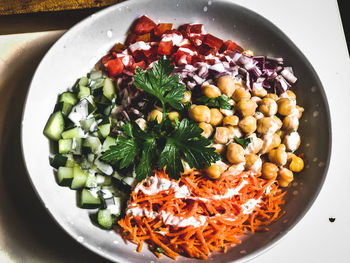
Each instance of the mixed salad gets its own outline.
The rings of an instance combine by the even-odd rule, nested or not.
[[[284,214],[280,207],[283,203],[284,188],[292,182],[294,174],[301,171],[304,166],[302,154],[296,154],[301,141],[298,131],[299,121],[304,109],[296,104],[296,94],[289,89],[297,80],[291,67],[285,66],[282,58],[255,56],[251,50],[245,50],[231,40],[224,41],[206,32],[202,24],[184,24],[175,29],[171,23],[156,23],[146,16],[141,16],[135,22],[124,44],[118,43],[97,63],[91,72],[77,81],[72,89],[60,94],[54,109],[44,129],[44,134],[58,146],[50,159],[51,166],[55,168],[58,184],[78,190],[80,207],[97,209],[95,221],[105,229],[118,228],[126,239],[138,244],[138,252],[146,242],[157,257],[163,254],[175,259],[179,255],[206,259],[212,251],[226,251],[228,247],[241,242],[239,236],[248,231],[267,230],[266,226]]]

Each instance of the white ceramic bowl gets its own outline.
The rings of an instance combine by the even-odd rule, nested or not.
[[[46,122],[55,104],[58,94],[70,88],[78,78],[86,74],[114,43],[124,40],[127,31],[132,22],[141,15],[146,14],[156,22],[172,22],[176,26],[187,22],[204,24],[207,31],[225,40],[231,39],[247,49],[253,49],[256,55],[265,55],[285,58],[286,64],[292,66],[299,79],[295,89],[298,99],[298,103],[306,109],[300,127],[303,143],[300,151],[305,153],[306,169],[297,178],[286,196],[285,215],[270,227],[270,231],[249,236],[242,244],[232,248],[225,254],[220,253],[212,255],[209,260],[218,262],[245,261],[258,255],[273,245],[293,227],[307,211],[317,196],[325,177],[329,162],[331,140],[329,111],[323,88],[315,71],[305,57],[286,35],[270,22],[254,12],[225,0],[213,1],[189,0],[133,0],[112,6],[90,16],[72,28],[55,43],[42,60],[33,78],[28,94],[23,116],[22,131],[22,140],[24,159],[33,187],[49,212],[61,227],[74,238],[88,248],[104,257],[116,262],[149,262],[157,259],[145,248],[140,255],[135,252],[136,245],[129,243],[124,243],[119,235],[102,230],[94,226],[89,219],[89,210],[77,208],[75,192],[67,188],[57,186],[52,168],[49,164],[49,142],[42,132]],[[198,260],[181,258],[181,261],[195,262]],[[317,155],[317,162],[312,162],[310,158]],[[317,105],[317,113],[309,110]],[[173,261],[164,257],[161,262]]]

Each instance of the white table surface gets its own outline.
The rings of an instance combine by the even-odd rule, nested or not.
[[[331,161],[328,174],[323,187],[313,206],[301,221],[276,245],[271,249],[249,262],[256,263],[274,263],[281,262],[288,263],[301,262],[314,263],[332,262],[341,263],[350,262],[350,176],[347,165],[350,161],[350,155],[346,152],[350,147],[350,127],[348,117],[350,113],[350,81],[348,75],[350,71],[349,57],[338,8],[336,0],[295,0],[291,1],[281,0],[233,0],[239,4],[249,8],[267,18],[279,27],[299,48],[309,60],[318,74],[325,89],[331,113],[333,140]],[[33,40],[38,37],[49,38],[54,38],[62,33],[60,30],[51,32],[23,34],[10,36],[0,36],[0,71],[5,68],[14,53],[23,52],[27,46],[33,45]],[[12,240],[12,242],[6,244],[6,239],[0,239],[0,262],[46,262],[51,256],[50,262],[68,262],[64,257],[60,257],[59,253],[53,251],[50,257],[46,252],[39,252],[39,246],[34,250],[27,249],[26,253],[31,255],[31,259],[21,256],[23,247]],[[69,262],[73,262],[80,256],[75,254]],[[330,216],[336,219],[332,224],[329,220]],[[76,253],[86,253],[83,248]],[[0,118],[0,127],[5,125]],[[0,105],[0,109],[4,110],[4,106]]]

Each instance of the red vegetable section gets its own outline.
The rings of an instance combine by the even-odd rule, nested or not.
[[[206,34],[202,24],[184,24],[175,29],[172,23],[161,23],[157,24],[148,17],[144,15],[137,19],[132,27],[131,31],[128,35],[124,44],[118,43],[113,46],[107,55],[102,58],[103,69],[108,73],[109,77],[114,78],[118,77],[125,71],[133,73],[136,67],[146,68],[160,57],[166,55],[174,60],[175,65],[193,64],[200,62],[206,62],[212,65],[212,59],[205,56],[212,55],[223,54],[227,51],[244,51],[241,47],[231,40],[224,41],[216,36],[210,34]],[[128,63],[123,63],[123,57],[132,56],[126,59]],[[133,46],[132,50],[129,45]]]

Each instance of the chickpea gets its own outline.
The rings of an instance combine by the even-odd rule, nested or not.
[[[238,164],[243,162],[245,161],[245,157],[244,154],[245,154],[244,150],[242,146],[236,143],[230,143],[227,148],[226,156],[229,162],[234,164]]]
[[[233,126],[237,126],[239,122],[239,120],[238,116],[234,115],[230,116],[226,116],[223,120],[223,125],[226,126],[230,125]]]
[[[213,85],[209,85],[211,84],[203,86],[202,87],[202,94],[210,98],[215,98],[220,96],[221,94],[221,92],[219,88]]]
[[[293,152],[299,148],[301,140],[299,133],[294,131],[288,134],[284,137],[283,142],[285,145],[288,151],[292,151]]]
[[[210,124],[215,127],[216,126],[217,126],[222,123],[223,119],[223,116],[219,109],[215,108],[211,108],[213,109],[210,109]]]
[[[237,88],[234,92],[232,97],[233,99],[236,103],[240,101],[240,100],[245,98],[246,99],[250,99],[251,97],[251,95],[249,91],[242,87],[238,87],[240,88]]]
[[[179,112],[175,111],[171,111],[173,112],[169,112],[168,117],[171,121],[175,121],[175,119],[180,120],[180,116]]]
[[[223,153],[225,149],[226,148],[224,144],[213,144],[210,146],[215,148],[215,152],[220,153],[218,154],[223,154]]]
[[[259,158],[260,157],[255,154],[249,154],[245,156],[245,168],[248,170],[252,168],[255,163]]]
[[[276,133],[280,138],[284,137],[286,133],[284,132],[286,131],[280,130],[279,129]]]
[[[252,116],[248,116],[239,121],[239,126],[242,130],[244,132],[250,134],[248,133],[253,133],[257,128],[257,123],[256,119]]]
[[[228,169],[228,172],[229,170],[231,174],[238,174],[242,172],[243,170],[244,172],[244,163],[239,163],[241,164],[235,164],[231,165]]]
[[[266,98],[270,98],[276,101],[279,99],[278,95],[273,93],[269,93],[264,97]]]
[[[228,167],[225,163],[221,162],[217,162],[208,167],[204,169],[204,171],[209,178],[214,179],[218,179],[223,172],[226,171]]]
[[[215,143],[226,144],[229,140],[229,129],[226,127],[217,127],[215,133],[213,140]]]
[[[282,120],[275,115],[273,116],[272,117],[278,127],[279,130],[282,126],[283,125]]]
[[[245,50],[241,53],[246,55],[249,56],[254,56],[254,52],[251,50]]]
[[[229,139],[234,139],[236,137],[240,138],[244,135],[243,134],[239,127],[235,126],[227,126],[227,127],[229,131]]]
[[[195,121],[200,122],[205,122],[209,123],[210,121],[210,110],[207,106],[201,105],[192,105],[189,110],[189,117]]]
[[[227,96],[231,98],[236,88],[236,85],[234,80],[231,76],[227,75],[225,76],[223,76],[218,79],[217,85],[221,92],[225,94]]]
[[[254,117],[258,120],[264,117],[264,114],[260,113],[262,112],[256,111],[254,115]]]
[[[278,172],[278,181],[280,186],[282,187],[286,187],[290,184],[289,183],[293,181],[293,172],[286,168],[280,168],[280,170]]]
[[[267,94],[266,88],[265,90],[261,85],[261,84],[254,83],[253,86],[252,91],[252,95],[255,96],[262,98],[266,96]]]
[[[274,133],[280,128],[278,124],[274,118],[272,117],[263,117],[257,121],[257,129],[258,133],[263,134],[268,134]]]
[[[287,156],[286,149],[285,145],[281,144],[275,149],[273,149],[268,153],[268,157],[271,162],[277,164],[275,165],[281,166],[285,165],[287,161]]]
[[[234,112],[234,108],[230,109],[232,110],[224,109],[220,108],[220,112],[225,116],[233,116],[235,111]]]
[[[257,105],[261,105],[260,104],[262,100],[262,98],[256,96],[252,96],[254,97],[251,97],[251,101],[252,99]]]
[[[288,131],[291,130],[297,130],[299,125],[299,120],[297,116],[289,115],[291,116],[287,116],[283,119],[283,123],[282,127],[283,129]]]
[[[255,101],[251,99],[246,99],[242,98],[237,104],[237,108],[241,113],[243,117],[250,116],[254,114],[257,107],[257,105]]]
[[[289,169],[294,172],[298,172],[302,171],[304,167],[304,163],[303,159],[297,156],[294,156],[293,155],[292,160],[289,166]]]
[[[262,176],[263,178],[268,180],[275,179],[277,177],[278,167],[274,164],[269,162],[265,162],[262,166]]]
[[[163,113],[161,111],[154,109],[156,110],[153,110],[149,113],[148,118],[148,120],[155,120],[159,123],[163,122],[162,121]]]
[[[298,118],[300,119],[302,116],[303,111],[304,113],[304,108],[300,106],[296,105],[296,110],[298,110]]]
[[[260,138],[256,137],[255,133],[248,137],[251,138],[251,143],[247,146],[246,151],[247,153],[254,154],[258,153],[261,149],[263,145],[263,140]]]
[[[295,100],[296,98],[296,96],[294,92],[290,90],[287,90],[286,93],[288,97]]]
[[[262,148],[261,147],[260,154],[264,154],[269,152],[273,149],[277,147],[281,144],[281,138],[277,133],[270,135],[265,135]]]
[[[287,98],[282,98],[277,101],[278,107],[278,113],[281,115],[286,116],[292,114],[295,108],[295,100],[294,100]]]
[[[263,98],[259,106],[259,111],[265,115],[265,116],[269,117],[275,115],[277,112],[278,107],[276,102],[273,99],[269,98]]]
[[[212,125],[205,122],[201,122],[197,125],[204,131],[201,134],[203,137],[208,138],[212,135],[213,131],[213,129]]]
[[[142,118],[139,118],[135,120],[136,124],[138,124],[138,126],[139,126],[141,130],[145,130],[147,128],[147,124],[146,120]]]
[[[182,100],[180,101],[183,103],[187,103],[191,101],[191,92],[186,90],[184,93],[184,96]]]

